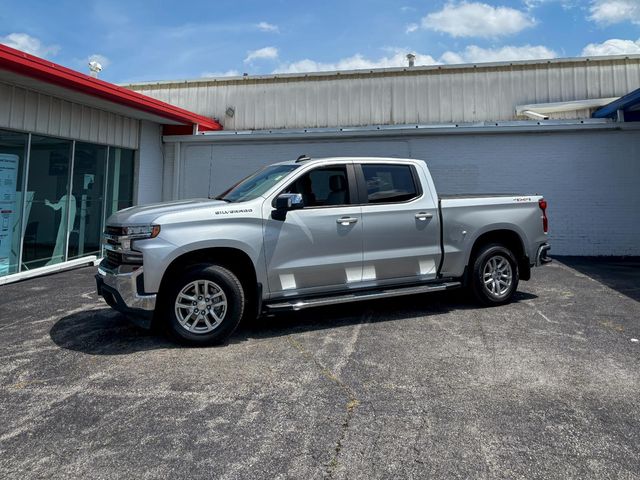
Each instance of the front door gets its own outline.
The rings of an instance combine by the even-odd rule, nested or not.
[[[302,209],[289,211],[284,222],[271,218],[273,197],[264,203],[263,213],[265,220],[265,258],[270,292],[274,296],[292,296],[344,289],[362,280],[362,229],[361,206],[352,205],[357,197],[352,162],[321,166],[303,172],[279,193],[301,193],[305,205]]]

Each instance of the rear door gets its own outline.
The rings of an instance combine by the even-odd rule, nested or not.
[[[356,174],[359,181],[360,199],[362,203],[363,243],[363,281],[375,284],[384,284],[435,279],[440,258],[439,221],[436,199],[432,192],[427,191],[429,184],[424,177],[424,172],[411,163],[377,163],[373,161],[356,163]]]
[[[275,296],[290,296],[345,289],[362,281],[362,228],[361,207],[356,205],[358,196],[355,185],[355,177],[352,162],[338,164],[321,165],[301,173],[284,189],[278,193],[300,193],[303,197],[304,209],[288,211],[285,221],[271,219],[274,197],[266,200],[263,212],[265,220],[265,257],[270,292]]]

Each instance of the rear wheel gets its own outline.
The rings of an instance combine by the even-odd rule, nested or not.
[[[182,343],[199,346],[213,345],[224,342],[235,330],[239,324],[245,308],[245,297],[242,285],[234,273],[227,269],[218,265],[197,265],[187,270],[174,282],[169,291],[166,305],[168,312],[167,326],[168,332],[172,337]]]
[[[499,244],[489,244],[480,248],[476,255],[472,265],[471,288],[476,298],[484,305],[501,305],[509,302],[517,289],[519,278],[518,264],[512,252],[504,246]]]

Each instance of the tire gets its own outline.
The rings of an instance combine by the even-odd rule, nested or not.
[[[519,278],[518,264],[512,252],[506,247],[500,244],[493,243],[481,247],[473,259],[470,286],[475,298],[484,306],[494,306],[506,304],[510,301],[517,289]]]
[[[167,311],[166,326],[168,334],[175,340],[183,344],[194,346],[207,346],[221,344],[231,336],[238,326],[244,313],[246,301],[243,287],[235,274],[229,270],[218,265],[197,265],[188,269],[174,281],[169,289],[165,304]]]

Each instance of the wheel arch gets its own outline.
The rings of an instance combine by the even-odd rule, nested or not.
[[[526,248],[522,235],[514,229],[502,227],[483,232],[475,239],[468,256],[465,270],[467,273],[471,271],[471,265],[480,249],[484,246],[492,243],[501,244],[510,250],[516,258],[518,265],[519,275],[521,280],[530,280],[530,266]],[[469,281],[465,273],[465,284]]]
[[[257,279],[256,267],[250,256],[242,250],[234,247],[208,247],[194,250],[184,253],[173,259],[164,272],[158,292],[158,299],[162,302],[166,295],[172,280],[188,267],[199,264],[214,264],[222,266],[235,274],[245,290],[245,296],[251,302],[259,301],[261,294],[261,289]]]

